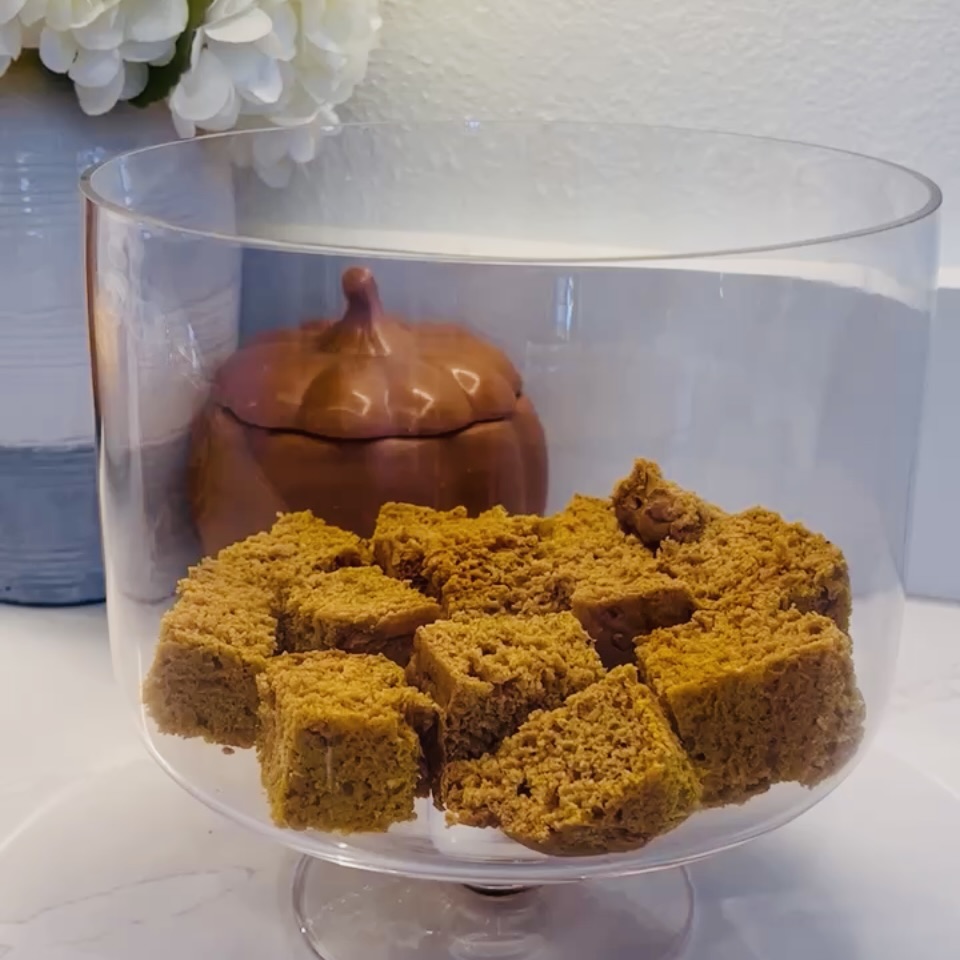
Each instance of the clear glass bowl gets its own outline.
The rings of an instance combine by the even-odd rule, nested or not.
[[[881,719],[895,667],[903,600],[904,547],[937,260],[939,190],[924,177],[885,162],[818,147],[746,137],[622,124],[453,123],[343,126],[320,138],[316,158],[281,187],[267,185],[243,160],[283,154],[287,132],[234,134],[148,149],[109,161],[86,175],[88,276],[111,642],[115,668],[149,750],[168,773],[206,805],[310,857],[296,878],[301,927],[317,951],[352,957],[349,939],[323,941],[334,914],[342,932],[370,901],[384,910],[382,923],[432,929],[435,955],[526,956],[532,941],[558,958],[578,949],[553,883],[589,879],[602,885],[582,897],[578,930],[609,926],[603,882],[631,876],[630,930],[660,956],[677,949],[689,924],[689,891],[679,867],[780,827],[822,799],[853,766]],[[421,799],[416,820],[380,833],[346,835],[282,829],[272,823],[253,751],[228,753],[204,741],[161,734],[142,705],[141,692],[178,579],[206,553],[267,524],[277,508],[335,514],[354,495],[367,511],[413,483],[392,458],[353,455],[391,431],[433,449],[472,425],[427,389],[412,421],[372,395],[341,379],[305,399],[301,371],[246,364],[233,379],[235,389],[263,388],[230,423],[250,427],[264,447],[321,432],[334,452],[318,460],[295,443],[266,466],[231,446],[216,469],[197,457],[198,427],[220,401],[214,378],[251,347],[311,320],[343,315],[343,274],[356,266],[373,272],[385,307],[413,325],[437,319],[462,325],[507,354],[544,429],[549,482],[521,502],[554,514],[577,493],[607,498],[638,456],[659,462],[666,476],[731,514],[759,504],[826,537],[846,555],[853,594],[851,635],[857,682],[866,706],[865,737],[841,770],[813,788],[783,782],[742,804],[705,809],[638,850],[582,857],[553,857],[521,847],[494,831],[446,826],[443,813]],[[451,508],[457,501],[444,470],[481,472],[488,505],[516,494],[517,470],[537,473],[529,435],[506,479],[495,479],[497,445],[416,458],[414,496]],[[428,900],[403,893],[403,879],[346,884],[354,893],[334,897],[327,874],[310,872],[317,858],[394,877],[462,883],[495,899],[448,886]],[[392,374],[409,393],[428,352],[415,341]],[[300,408],[324,409],[310,422],[270,406],[292,383]],[[460,379],[477,419],[497,419]],[[370,957],[391,955],[367,942],[355,948]]]

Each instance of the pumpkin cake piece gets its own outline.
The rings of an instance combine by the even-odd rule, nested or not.
[[[217,577],[223,576],[257,586],[274,594],[279,602],[289,585],[315,573],[364,565],[370,560],[366,546],[356,535],[326,523],[308,511],[279,515],[270,531],[258,533],[221,549],[216,558]],[[183,588],[189,590],[196,583],[204,584],[208,581],[203,565],[215,562],[208,559],[192,570]]]
[[[439,708],[439,722],[436,729],[436,755],[430,759],[435,771],[449,760],[476,757],[495,749],[504,738],[515,731],[533,710],[559,706],[567,697],[602,678],[604,671],[591,640],[570,613],[528,617],[494,616],[461,621],[442,621],[418,630],[414,643],[414,652],[407,669],[407,679],[433,698]]]
[[[268,534],[252,537],[237,546],[238,553],[249,563],[272,566],[268,572],[282,597],[290,585],[316,573],[330,572],[343,567],[357,567],[368,563],[370,558],[366,547],[361,539],[353,533],[334,526],[316,517],[309,510],[280,515]]]
[[[565,509],[548,521],[549,537],[543,541],[543,554],[554,564],[560,587],[554,592],[563,599],[563,606],[571,610],[597,644],[598,653],[607,669],[634,661],[633,641],[636,636],[648,633],[655,628],[675,625],[689,619],[696,607],[691,593],[684,581],[669,576],[659,569],[653,552],[636,538],[622,533],[611,500],[576,495]]]
[[[291,583],[314,572],[362,563],[367,559],[360,539],[304,512],[280,516],[270,532],[259,533],[221,550],[217,557],[203,560],[179,583],[177,601],[163,619],[154,661],[143,687],[143,701],[162,732],[187,737],[200,736],[212,742],[235,747],[253,747],[257,725],[256,675],[263,669],[266,659],[277,652],[277,614],[281,599]]]
[[[596,643],[598,652],[606,668],[634,662],[634,642],[655,629],[686,623],[697,608],[691,592],[684,582],[657,571],[653,563],[634,564],[629,557],[611,561],[609,568],[599,563],[591,570],[584,572],[572,595],[571,602],[572,612]]]
[[[795,607],[802,612],[814,612],[829,617],[843,632],[849,629],[852,602],[848,568],[842,552],[822,536],[797,523],[789,523],[773,511],[757,507],[735,515],[726,516],[710,524],[699,541],[683,544],[668,540],[663,542],[658,557],[660,569],[687,582],[700,606],[713,609],[753,607],[771,609]]]
[[[403,503],[388,503],[381,506],[371,543],[374,560],[386,574],[397,579],[410,582],[415,588],[424,586],[423,568],[428,542],[432,538],[441,533],[444,525],[467,519],[467,513],[463,506],[449,511],[439,511],[432,508]]]
[[[655,549],[664,540],[668,538],[681,543],[699,540],[711,519],[722,514],[718,509],[708,504],[695,494],[664,478],[659,466],[651,460],[637,459],[630,475],[618,484],[613,495],[613,504],[616,516],[623,530],[636,536],[649,547]]]
[[[426,696],[405,684],[402,668],[380,656],[348,654],[338,650],[283,655],[272,659],[258,678],[260,701],[260,730],[256,747],[273,820],[281,827],[348,832],[383,832],[395,823],[414,819],[414,802],[421,785],[422,757],[421,738],[433,723],[436,708]]]
[[[780,781],[794,781],[812,787],[836,771],[851,757],[861,738],[865,706],[856,685],[849,638],[829,618],[792,609],[770,612],[749,609],[734,611],[698,611],[690,623],[652,633],[636,646],[641,672],[660,699],[703,782],[705,804],[740,803]]]
[[[409,660],[414,634],[418,628],[436,620],[440,614],[439,605],[402,582],[389,577],[376,567],[341,568],[331,573],[313,575],[292,585],[288,590],[280,616],[279,638],[283,649],[293,652],[336,648],[357,653],[381,653],[402,666]]]
[[[545,521],[539,516],[511,515],[499,506],[478,516],[444,524],[438,535],[427,541],[423,569],[426,592],[438,598],[446,617],[492,615],[500,613],[527,615],[554,612],[562,609],[555,594],[556,569],[539,555]]]
[[[679,825],[697,806],[700,790],[696,775],[652,693],[638,681],[635,666],[621,666],[610,672],[599,682],[572,696],[558,709],[533,713],[516,734],[506,739],[494,755],[450,764],[443,772],[443,793],[451,820],[471,826],[499,827],[513,840],[544,853],[560,855],[591,855],[639,848],[657,836]]]
[[[143,702],[162,733],[202,738],[214,743],[243,748],[253,746],[257,727],[257,697],[256,678],[276,650],[276,621],[272,615],[273,591],[241,580],[227,562],[205,561],[180,585],[178,601],[163,618],[154,660],[143,687]]]

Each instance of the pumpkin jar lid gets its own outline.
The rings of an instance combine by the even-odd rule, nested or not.
[[[330,439],[366,439],[437,435],[458,431],[478,422],[506,419],[514,413],[521,390],[521,376],[502,351],[456,324],[438,323],[409,324],[384,311],[372,271],[359,267],[346,270],[342,283],[348,306],[342,320],[313,322],[297,329],[269,334],[235,353],[219,371],[213,389],[213,400],[247,425],[269,429],[292,431]]]

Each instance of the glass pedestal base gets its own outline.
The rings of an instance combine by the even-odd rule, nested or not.
[[[606,881],[590,881],[534,887],[475,887],[367,873],[304,857],[296,868],[293,887],[294,913],[306,943],[323,960],[527,960],[672,960],[682,955],[693,926],[693,897],[686,870],[675,869]]]

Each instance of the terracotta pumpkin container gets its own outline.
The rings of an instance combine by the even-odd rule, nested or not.
[[[348,308],[340,322],[321,321],[259,337],[233,355],[217,373],[208,403],[194,425],[189,478],[192,510],[206,554],[270,526],[278,512],[308,509],[333,524],[369,537],[382,504],[393,500],[447,509],[462,505],[473,515],[500,503],[512,512],[542,513],[546,503],[547,459],[543,429],[515,368],[500,350],[458,325],[447,323],[408,324],[383,311],[373,274],[355,267],[342,278]]]

